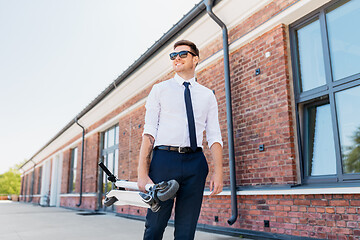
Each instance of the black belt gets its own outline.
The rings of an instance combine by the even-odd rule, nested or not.
[[[198,148],[194,151],[189,147],[182,147],[166,146],[162,145],[160,146],[156,146],[155,149],[162,150],[173,151],[181,153],[189,153],[198,152],[202,152],[202,148],[200,147],[196,147]]]

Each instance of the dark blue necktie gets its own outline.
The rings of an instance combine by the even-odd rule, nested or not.
[[[185,100],[186,110],[187,115],[189,132],[190,140],[190,146],[193,151],[195,151],[197,147],[196,133],[195,126],[194,116],[191,98],[189,86],[191,84],[188,82],[184,82],[183,84],[185,87],[184,96]]]

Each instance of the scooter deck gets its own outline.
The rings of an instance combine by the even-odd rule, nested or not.
[[[105,196],[109,197],[107,198],[116,197],[117,201],[113,203],[115,204],[113,205],[120,205],[118,206],[128,205],[140,207],[149,208],[150,206],[144,202],[143,201],[138,191],[115,190],[114,190],[112,190]]]

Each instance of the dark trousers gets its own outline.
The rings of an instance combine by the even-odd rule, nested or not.
[[[154,150],[149,172],[149,177],[156,183],[169,180],[174,179],[178,182],[180,186],[175,201],[175,227],[174,238],[177,240],[189,240],[194,239],[195,232],[198,219],[200,212],[203,196],[204,187],[208,170],[208,165],[203,152],[187,153],[180,153],[172,151],[160,150]],[[174,201],[172,199],[161,203],[161,207],[159,211],[155,213],[149,209],[146,218],[144,240],[161,240],[172,211]]]

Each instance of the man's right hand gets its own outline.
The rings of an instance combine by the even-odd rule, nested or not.
[[[147,174],[145,177],[138,177],[137,185],[138,185],[140,191],[145,192],[146,192],[145,187],[148,184],[154,184],[153,182]]]
[[[153,182],[148,175],[151,159],[151,154],[153,149],[154,141],[155,141],[154,137],[148,134],[144,134],[142,140],[139,157],[138,172],[138,186],[141,192],[146,192],[145,188],[146,184],[153,184]]]

